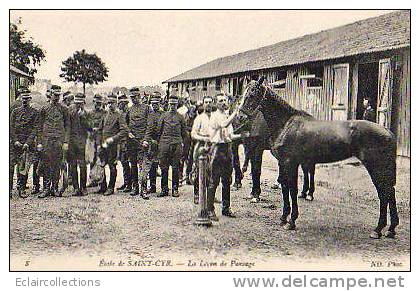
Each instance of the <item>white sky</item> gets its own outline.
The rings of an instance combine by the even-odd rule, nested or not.
[[[103,83],[104,86],[117,86],[154,85],[178,74],[219,57],[225,56],[271,44],[284,40],[319,31],[390,12],[377,10],[353,11],[344,11],[11,11],[11,22],[22,16],[23,27],[46,52],[46,60],[39,68],[35,77],[51,79],[55,83],[64,85],[59,77],[61,62],[78,50],[85,49],[90,53],[95,52],[105,62],[109,69],[109,80]]]

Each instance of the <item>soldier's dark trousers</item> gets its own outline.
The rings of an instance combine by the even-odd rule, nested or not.
[[[188,161],[191,145],[192,140],[189,138],[187,140],[186,138],[184,145],[183,143],[182,151],[182,155],[180,163],[179,178],[181,180],[182,180],[184,171],[184,164],[186,168],[186,176],[188,177],[192,167],[193,166],[189,167],[188,165]]]
[[[156,188],[157,170],[159,164],[157,163],[159,162],[153,162],[150,169],[149,174],[150,189],[154,190],[155,192]]]
[[[139,170],[138,165],[141,165],[142,163],[144,153],[141,147],[140,146],[140,142],[139,140],[129,139],[128,142],[127,147],[128,145],[128,151],[129,159],[131,166],[131,181],[133,185],[133,188],[139,188]]]
[[[39,175],[37,171],[39,164],[39,159],[36,158],[33,163],[33,170],[32,174],[33,184],[33,188],[39,190],[40,188],[40,179]]]
[[[52,189],[50,189],[56,192],[58,191],[58,187],[60,175],[60,166],[62,162],[63,156],[62,152],[62,148],[63,142],[56,139],[54,140],[48,140],[44,141],[43,145],[44,145],[45,170],[44,177],[44,181],[45,179],[48,186],[49,184]]]
[[[172,189],[177,191],[179,184],[179,173],[180,161],[182,153],[182,144],[160,144],[159,149],[159,158],[161,170],[162,171],[161,186],[162,192],[168,192],[168,183],[169,167],[172,166]]]
[[[123,172],[124,185],[126,185],[127,186],[132,184],[131,177],[131,169],[128,152],[127,145],[125,144],[120,144],[119,160],[120,160],[122,166]]]
[[[117,175],[117,166],[116,168],[117,162],[117,145],[113,145],[109,146],[106,152],[106,154],[104,158],[104,162],[109,166],[110,172],[110,177],[109,182],[107,187],[106,179],[106,175],[104,175],[103,179],[100,183],[100,189],[104,190],[108,188],[114,190],[115,188],[116,181]]]
[[[230,187],[232,179],[232,168],[231,149],[230,144],[226,143],[222,144],[217,144],[212,147],[210,154],[210,162],[209,166],[210,172],[208,191],[208,198],[207,202],[209,211],[214,211],[215,209],[214,205],[215,193],[221,180],[222,186],[222,211],[227,211],[230,207]]]
[[[71,143],[70,146],[68,155],[70,163],[70,171],[73,188],[76,190],[79,189],[86,189],[87,177],[87,168],[85,156],[85,142],[81,142],[77,144]],[[80,169],[80,182],[79,184],[78,166]]]
[[[232,165],[234,170],[235,178],[235,184],[237,184],[241,183],[243,176],[241,169],[239,155],[239,150],[240,140],[237,140],[232,142]]]

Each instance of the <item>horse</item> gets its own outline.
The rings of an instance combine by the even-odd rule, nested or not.
[[[371,232],[370,237],[378,240],[382,235],[382,230],[387,226],[387,211],[388,205],[390,210],[390,225],[384,236],[393,239],[396,234],[395,229],[399,223],[395,194],[396,174],[396,138],[392,132],[376,123],[363,120],[335,121],[319,121],[314,119],[308,114],[289,105],[284,99],[280,97],[270,88],[264,84],[264,77],[260,77],[257,81],[250,81],[242,97],[241,110],[250,116],[257,110],[261,110],[267,123],[271,135],[274,139],[272,150],[280,165],[283,202],[283,212],[280,220],[283,227],[287,230],[295,230],[298,216],[297,181],[298,166],[305,162],[315,164],[336,162],[352,157],[358,158],[366,168],[377,191],[380,204],[378,224],[375,229]],[[289,194],[292,202],[291,211],[290,207]],[[287,219],[291,213],[289,222]]]
[[[235,141],[232,146],[234,157],[236,157],[239,144],[242,143],[245,151],[245,159],[243,169],[247,169],[249,161],[251,161],[251,175],[253,184],[251,192],[249,196],[250,199],[257,197],[257,201],[261,191],[260,180],[262,165],[262,157],[265,150],[271,150],[272,144],[270,134],[267,123],[264,118],[261,111],[257,110],[251,117],[243,112],[240,112],[233,125],[235,133],[240,133],[246,131],[250,132],[251,136],[247,138]],[[314,179],[315,175],[315,164],[302,163],[301,167],[304,175],[304,181],[302,191],[298,197],[311,201],[314,199],[315,185]],[[241,99],[237,98],[233,104],[232,109],[239,105]],[[238,166],[234,164],[235,172],[235,184],[237,184],[238,179],[238,175],[236,174]],[[280,183],[280,174],[276,182]],[[279,174],[281,171],[279,168]]]

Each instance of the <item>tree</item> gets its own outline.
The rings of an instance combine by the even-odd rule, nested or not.
[[[45,59],[45,52],[38,44],[34,43],[32,37],[27,38],[26,33],[28,32],[25,30],[21,30],[18,26],[22,24],[21,18],[19,18],[17,24],[11,23],[9,25],[9,58],[10,64],[19,69],[31,75],[37,72],[36,66],[40,65],[41,61]]]
[[[86,84],[95,85],[101,82],[105,81],[108,76],[108,69],[103,61],[95,54],[88,54],[84,49],[81,51],[77,51],[70,57],[66,60],[62,62],[62,64],[60,77],[64,78],[68,82],[83,83],[83,93],[86,94]]]

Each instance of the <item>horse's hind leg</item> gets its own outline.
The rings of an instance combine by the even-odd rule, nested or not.
[[[387,211],[388,205],[391,200],[392,194],[395,194],[393,183],[394,179],[387,174],[388,170],[385,166],[381,161],[371,162],[363,161],[369,173],[373,183],[375,185],[380,203],[379,217],[377,226],[374,230],[370,235],[371,238],[376,239],[380,238],[382,235],[382,231],[385,227],[387,223]],[[390,226],[390,233],[387,235],[395,235],[395,225],[392,229]],[[390,212],[393,212],[397,209],[396,208]],[[394,223],[396,222],[394,217]]]
[[[309,190],[309,170],[307,166],[302,164],[301,167],[303,172],[304,180],[302,191],[300,195],[297,197],[301,198],[305,198],[307,197],[307,193]]]
[[[286,174],[284,170],[284,166],[279,166],[279,176],[281,184],[281,188],[283,201],[283,211],[282,215],[280,219],[281,222],[280,225],[283,226],[287,224],[287,219],[289,215],[291,210],[289,196],[289,187]]]
[[[387,188],[388,194],[388,200],[390,212],[390,226],[388,230],[385,234],[386,237],[390,238],[394,238],[396,234],[395,229],[399,224],[398,210],[397,210],[395,194],[395,190],[394,186],[391,186]]]
[[[298,198],[297,200],[298,192],[298,166],[293,166],[289,167],[287,175],[289,184],[290,194],[292,202],[292,207],[291,218],[289,222],[285,227],[288,230],[292,230],[296,229],[296,225],[295,223],[297,219],[299,214],[298,207]]]
[[[315,164],[309,166],[309,174],[310,180],[309,185],[309,191],[307,196],[306,199],[310,201],[313,201],[314,197],[313,195],[315,191]]]

